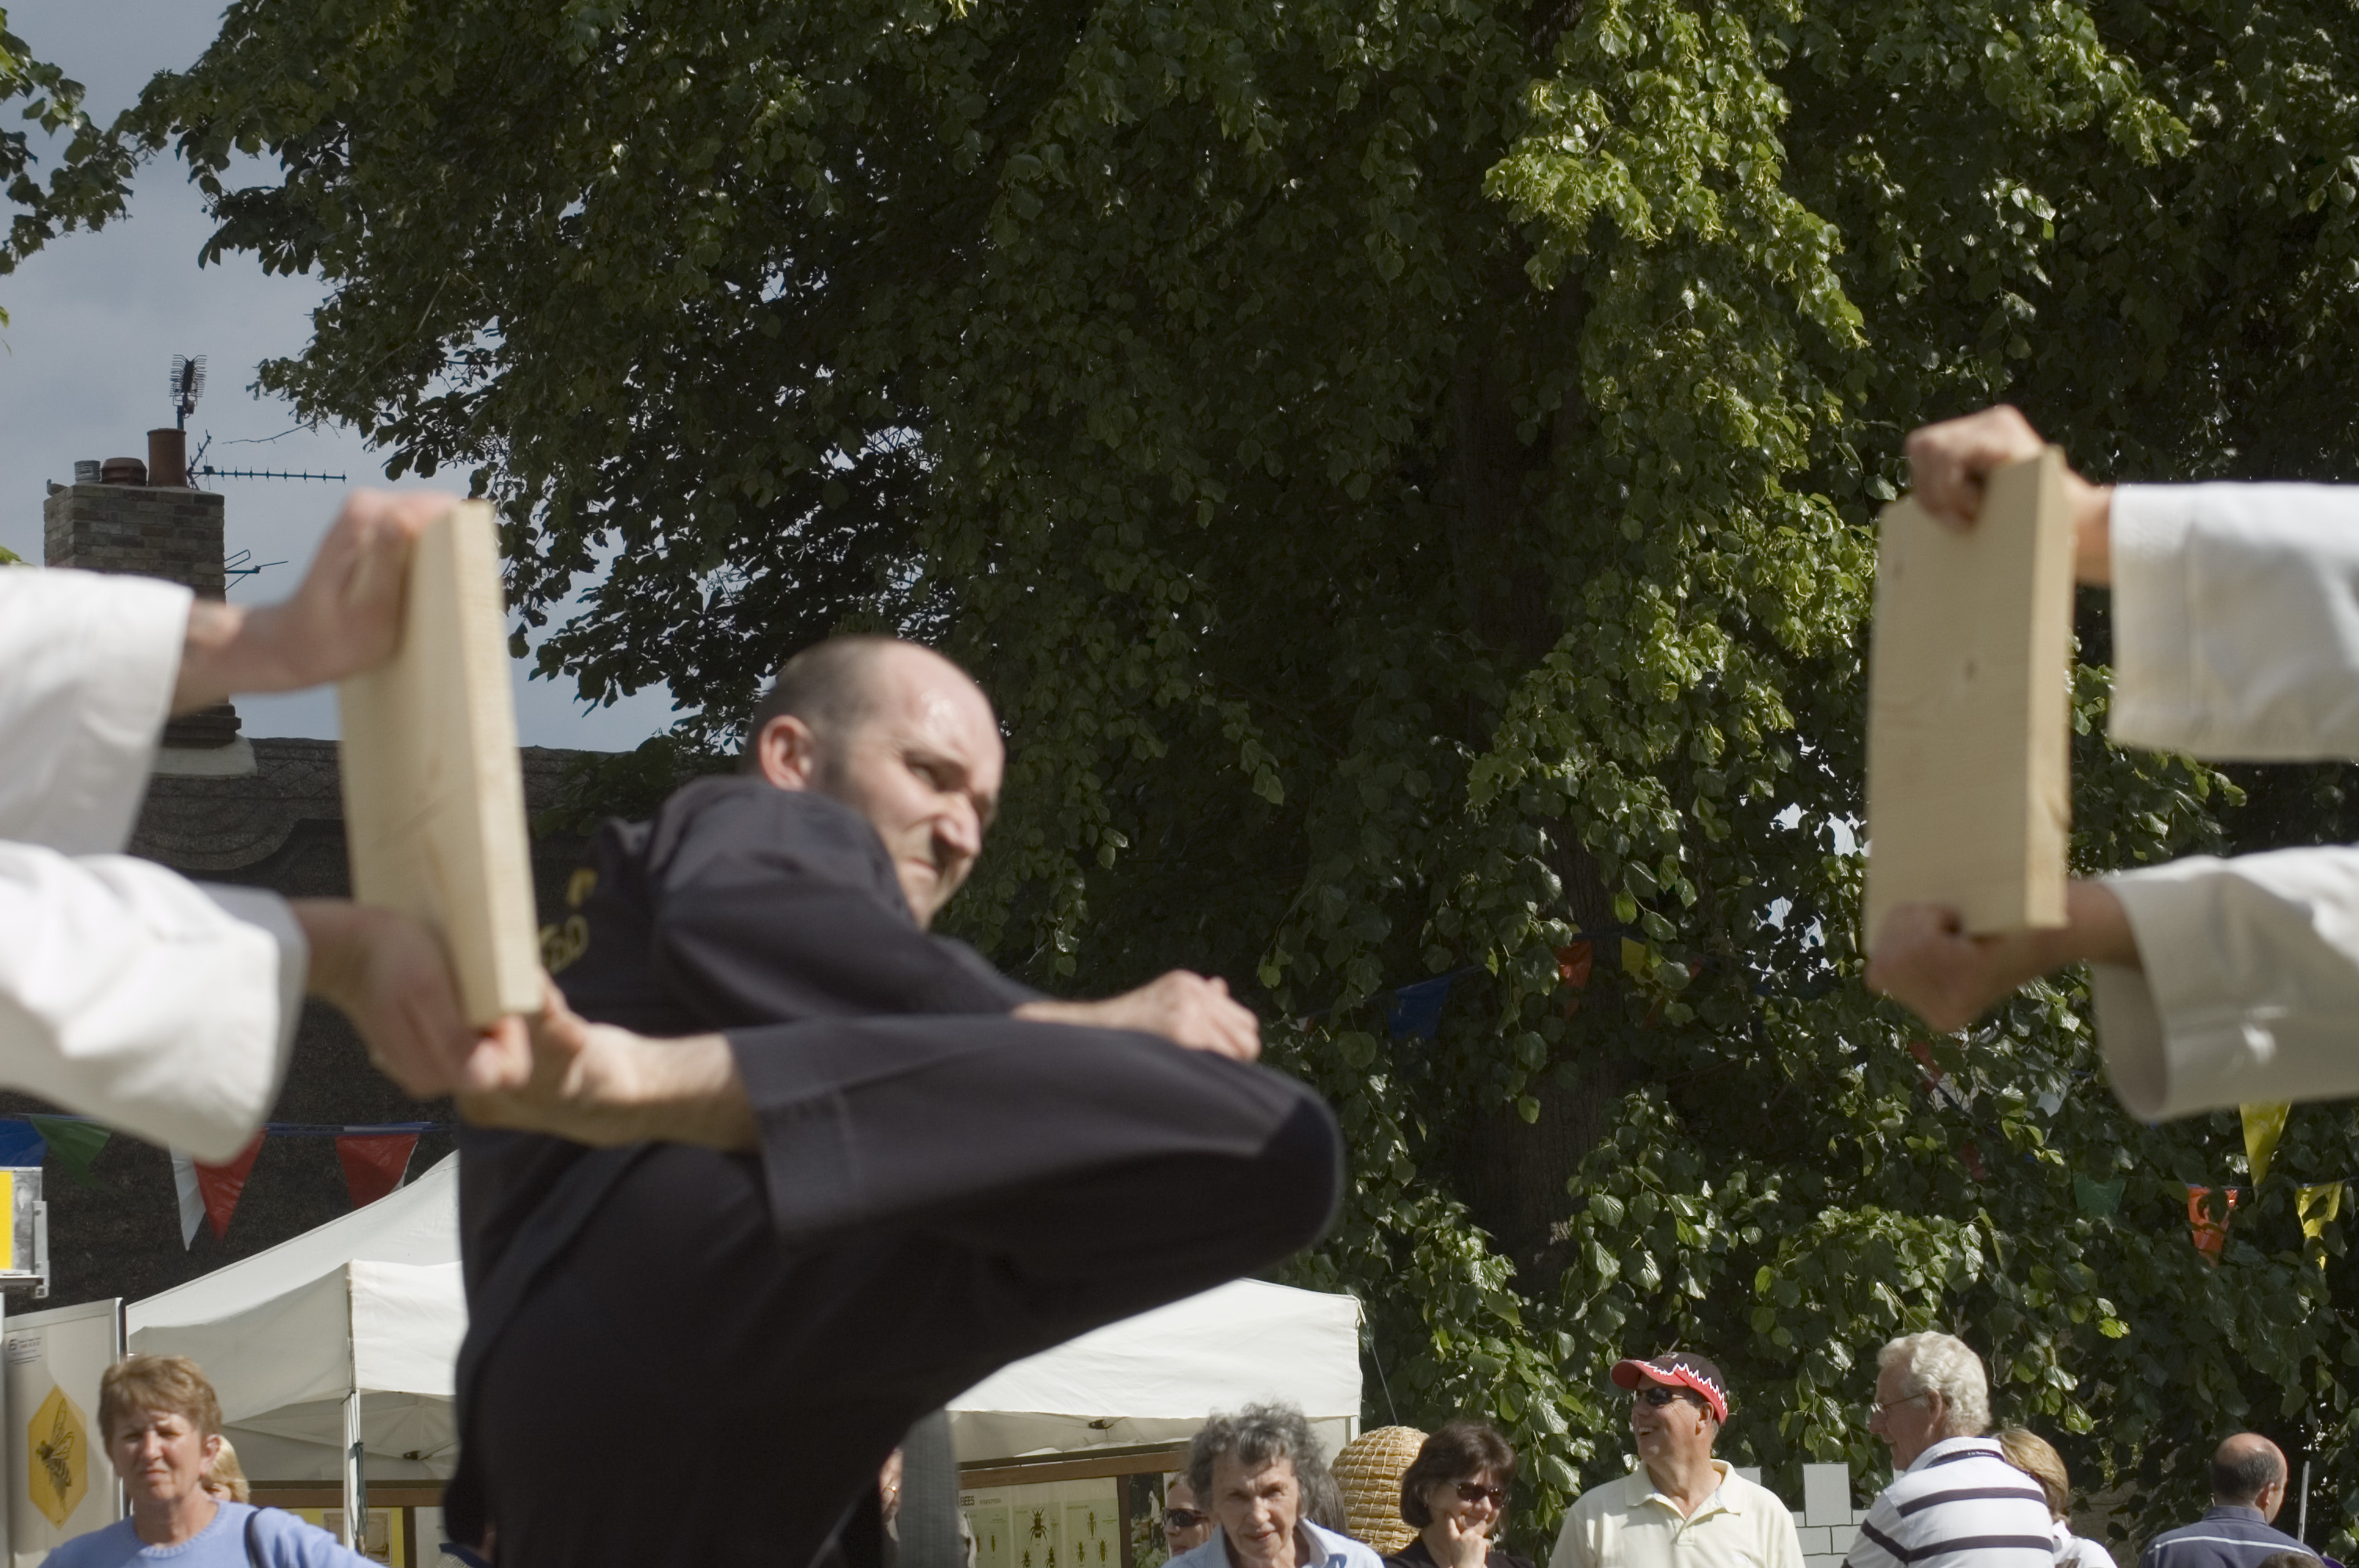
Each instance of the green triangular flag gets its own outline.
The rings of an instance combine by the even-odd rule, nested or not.
[[[2085,1213],[2094,1216],[2110,1216],[2116,1212],[2125,1187],[2125,1181],[2118,1179],[2111,1183],[2099,1183],[2076,1172],[2073,1180],[2076,1205]]]
[[[91,1167],[98,1154],[110,1140],[110,1131],[96,1123],[51,1116],[28,1115],[26,1119],[44,1138],[52,1151],[78,1184],[87,1187],[96,1185]]]

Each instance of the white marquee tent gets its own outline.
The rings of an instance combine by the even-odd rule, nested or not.
[[[1243,1280],[1094,1331],[1048,1352],[1011,1364],[949,1404],[954,1444],[962,1459],[1017,1456],[1045,1452],[1186,1440],[1211,1411],[1273,1399],[1291,1400],[1310,1416],[1331,1454],[1353,1434],[1361,1403],[1358,1300]]]
[[[127,1307],[128,1348],[134,1352],[188,1355],[205,1368],[222,1398],[225,1425],[248,1475],[276,1480],[332,1481],[342,1474],[348,1403],[355,1393],[369,1475],[381,1480],[448,1476],[456,1451],[451,1411],[453,1366],[466,1323],[458,1250],[456,1159],[452,1156],[377,1202],[265,1251]]]
[[[249,1475],[273,1480],[325,1482],[341,1478],[354,1422],[371,1480],[447,1477],[455,1457],[451,1374],[466,1323],[459,1259],[455,1155],[369,1206],[127,1309],[130,1350],[190,1356],[203,1365],[221,1394],[225,1424]],[[1006,1368],[951,1404],[954,1440],[962,1459],[995,1457],[1185,1439],[1210,1411],[1270,1398],[1295,1401],[1318,1423],[1331,1449],[1351,1436],[1361,1401],[1356,1300],[1243,1280],[1098,1331]]]

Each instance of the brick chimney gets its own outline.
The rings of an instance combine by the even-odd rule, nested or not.
[[[201,597],[219,600],[224,598],[223,497],[217,493],[165,485],[77,482],[69,486],[52,485],[44,508],[46,561],[49,566],[163,578],[187,586]],[[239,741],[240,720],[233,706],[226,703],[170,719],[165,727],[159,772],[245,772],[251,769],[250,749]],[[238,758],[217,754],[234,747]],[[109,465],[125,472],[135,465]]]

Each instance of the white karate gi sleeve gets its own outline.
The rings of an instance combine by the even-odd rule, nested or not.
[[[2183,751],[2214,760],[2359,760],[2359,488],[2296,485],[2121,486],[2114,494],[2112,525],[2114,683],[2110,735],[2120,744]],[[2099,1030],[2115,1091],[2131,1112],[2152,1121],[2243,1103],[2359,1096],[2359,849],[2332,847],[2222,859],[2200,856],[2107,877],[2135,932],[2143,968],[2093,967]]]
[[[135,821],[175,681],[191,595],[183,588],[146,579],[0,568],[0,1081],[209,1161],[231,1158],[257,1128],[275,1098],[291,1047],[309,958],[302,935],[284,901],[259,890],[199,886],[158,865],[118,855]]]

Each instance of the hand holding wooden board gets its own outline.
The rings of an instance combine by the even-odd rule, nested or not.
[[[538,1011],[541,1000],[535,903],[509,668],[501,574],[492,508],[484,503],[462,503],[427,528],[412,552],[398,643],[386,665],[340,685],[342,782],[353,897],[418,917],[440,935],[448,948],[469,1022],[486,1026],[504,1015]]]
[[[2063,925],[2070,815],[2069,709],[2072,607],[2072,527],[2062,483],[2064,455],[2053,448],[1990,475],[1976,523],[1964,531],[1940,524],[1906,496],[1881,514],[1871,656],[1867,765],[1868,861],[1862,946],[1871,946],[1892,908],[1930,902],[1956,911],[1971,934]]]

